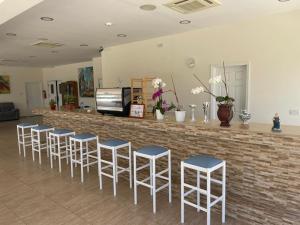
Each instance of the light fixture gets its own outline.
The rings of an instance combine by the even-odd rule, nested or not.
[[[4,2],[4,0],[0,0],[0,4]]]
[[[144,4],[146,5],[141,5],[140,8],[142,10],[148,11],[152,11],[156,9],[156,6],[154,5],[148,4]]]
[[[111,22],[106,22],[105,25],[108,26],[112,26],[114,24]]]
[[[190,24],[192,22],[189,20],[182,20],[178,23],[183,24]]]
[[[44,21],[45,21],[49,22],[55,20],[53,18],[49,17],[41,17],[40,19]]]
[[[287,2],[291,0],[289,0],[277,0],[280,2]]]
[[[87,44],[80,44],[80,47],[87,47],[89,45]]]
[[[58,53],[58,51],[54,50],[52,51],[50,52],[52,53]]]
[[[14,33],[6,33],[6,35],[11,37],[15,37],[17,35]]]
[[[123,38],[128,36],[125,34],[118,34],[117,37],[120,37]]]

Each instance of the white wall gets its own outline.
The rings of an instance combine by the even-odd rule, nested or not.
[[[28,110],[26,100],[27,102],[26,95],[25,86],[26,82],[38,82],[42,83],[42,69],[38,68],[14,67],[4,66],[0,66],[0,75],[9,75],[10,77],[11,94],[0,94],[0,102],[13,102],[17,108],[21,109],[20,110],[21,116],[26,116],[32,114]],[[36,93],[40,95],[42,94],[40,93]]]
[[[77,81],[78,83],[78,69],[84,67],[88,67],[93,66],[94,68],[94,85],[96,89],[98,86],[98,79],[102,79],[101,57],[97,57],[99,58],[95,58],[91,61],[65,65],[53,67],[51,68],[44,68],[43,71],[43,83],[44,89],[48,91],[47,85],[48,81],[54,80],[69,81]],[[95,99],[93,98],[79,98],[79,103],[83,102],[86,105],[93,106],[94,108],[95,104]],[[49,101],[45,102],[45,106],[47,106],[48,102]]]
[[[289,115],[289,109],[300,109],[300,91],[299,87],[300,79],[300,43],[299,39],[300,35],[299,25],[300,21],[300,15],[299,11],[269,16],[264,18],[237,24],[202,29],[170,36],[163,37],[117,46],[105,49],[102,56],[103,77],[104,87],[116,86],[120,77],[125,85],[129,85],[130,78],[145,75],[152,75],[161,77],[167,81],[169,87],[171,87],[170,74],[174,74],[179,96],[185,107],[192,103],[199,105],[204,101],[210,100],[208,95],[194,96],[190,94],[190,89],[200,84],[192,76],[193,72],[201,77],[203,81],[207,82],[210,76],[210,64],[220,64],[223,60],[230,65],[239,62],[250,63],[251,76],[250,91],[250,111],[253,116],[252,121],[270,123],[275,112],[279,112],[283,124],[300,125],[300,117]],[[184,61],[189,57],[194,57],[196,61],[196,67],[192,69],[187,68]],[[160,48],[159,44],[164,44]]]

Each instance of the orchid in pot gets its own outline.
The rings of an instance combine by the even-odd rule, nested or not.
[[[213,85],[223,84],[224,86],[225,92],[225,96],[218,96],[211,92],[211,91],[199,78],[199,77],[194,74],[194,77],[199,81],[202,86],[197,87],[191,90],[191,93],[194,94],[206,93],[214,97],[218,103],[218,110],[217,114],[219,119],[221,122],[220,126],[225,127],[229,127],[230,125],[230,121],[232,120],[233,116],[233,106],[235,99],[229,96],[228,86],[226,74],[225,64],[223,61],[223,67],[224,77],[223,79],[221,75],[211,78],[209,81],[210,84]]]
[[[175,106],[173,103],[169,104],[168,104],[166,100],[163,99],[163,94],[167,92],[171,92],[169,91],[171,90],[165,91],[162,89],[167,85],[159,78],[155,78],[157,79],[152,80],[152,85],[155,89],[155,91],[152,96],[152,100],[156,102],[153,108],[153,113],[156,113],[156,116],[157,120],[163,120],[165,112],[169,111],[175,108]]]
[[[177,122],[184,122],[185,120],[186,111],[183,110],[182,105],[180,105],[179,100],[176,89],[174,81],[172,74],[171,76],[173,87],[173,92],[175,96],[176,102],[177,104],[175,108],[176,108],[175,113],[175,117]]]

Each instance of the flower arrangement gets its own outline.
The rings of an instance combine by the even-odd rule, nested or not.
[[[168,104],[166,100],[163,100],[163,94],[169,92],[173,91],[171,90],[164,91],[163,89],[166,85],[166,83],[161,80],[163,79],[157,78],[152,80],[152,85],[155,89],[155,91],[152,96],[152,100],[156,102],[153,108],[153,113],[157,110],[159,110],[162,115],[166,112],[176,108],[174,104],[172,104],[174,103]]]
[[[217,96],[213,93],[210,90],[199,78],[199,77],[194,74],[194,77],[199,81],[202,86],[197,87],[192,89],[191,92],[194,95],[202,93],[207,93],[214,97],[219,104],[232,105],[235,100],[235,99],[229,96],[227,80],[225,66],[224,61],[223,64],[224,78],[223,80],[221,75],[211,78],[210,77],[209,83],[212,84],[218,84],[223,83],[223,84],[225,88],[225,96]]]

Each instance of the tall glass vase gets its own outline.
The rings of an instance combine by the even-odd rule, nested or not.
[[[209,102],[204,102],[203,105],[204,119],[204,123],[208,123],[209,121],[208,116],[209,106]]]
[[[195,110],[197,106],[197,105],[192,104],[188,106],[191,108],[191,122],[195,122],[196,121],[195,116]]]

